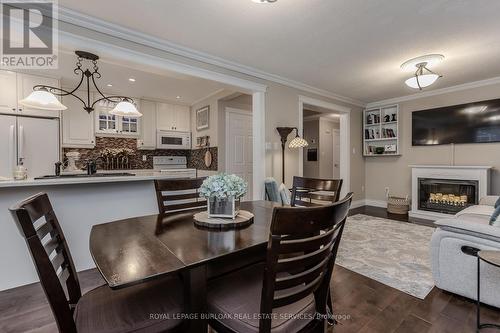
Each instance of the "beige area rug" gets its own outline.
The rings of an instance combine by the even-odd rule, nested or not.
[[[361,214],[348,217],[344,230],[336,261],[341,266],[423,300],[434,286],[431,270],[430,257],[430,241],[434,228],[403,222],[369,216]]]

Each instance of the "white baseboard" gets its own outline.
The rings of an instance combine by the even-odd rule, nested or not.
[[[385,208],[387,207],[387,202],[383,200],[365,199],[365,205],[367,206],[371,206]]]
[[[361,207],[365,205],[365,199],[361,199],[359,200],[355,200],[351,202],[351,205],[350,209]]]

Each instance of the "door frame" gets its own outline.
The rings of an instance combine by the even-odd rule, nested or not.
[[[332,130],[333,149],[333,154],[332,154],[334,158],[333,170],[334,178],[335,176],[335,162],[338,162],[339,164],[339,177],[341,168],[340,163],[340,151],[339,154],[339,161],[336,161],[335,158],[335,137],[337,132],[339,135],[339,142],[340,140],[340,129],[341,128],[337,129],[336,128]],[[339,143],[339,150],[340,148],[340,141]]]
[[[229,131],[228,129],[230,125],[229,122],[229,117],[230,113],[243,115],[247,116],[250,115],[252,119],[252,133],[255,133],[253,129],[254,124],[252,111],[248,111],[231,107],[225,107],[224,111],[225,119],[225,140],[224,144],[225,154],[225,172],[229,171],[228,170],[229,162],[229,154],[228,143],[230,142]],[[253,168],[252,173],[252,186],[254,183],[254,177],[253,173],[255,169],[254,165],[253,152],[256,150],[253,150],[252,155],[252,164]],[[253,194],[255,192],[253,186],[252,187]],[[255,138],[252,143],[255,144]],[[255,197],[255,194],[252,195]]]
[[[304,104],[312,105],[340,113],[340,178],[343,179],[343,184],[341,192],[341,196],[344,196],[350,192],[350,118],[351,108],[317,99],[299,95],[299,124],[298,128],[300,135],[303,135],[303,129],[304,123],[303,114]],[[300,148],[299,161],[299,176],[303,176],[303,148]]]

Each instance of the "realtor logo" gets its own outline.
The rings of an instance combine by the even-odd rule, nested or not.
[[[2,31],[1,36],[1,60],[0,67],[4,67],[10,69],[54,69],[58,67],[57,56],[58,45],[57,22],[57,2],[46,0],[38,1],[34,0],[30,1],[11,1],[1,1],[1,27]]]

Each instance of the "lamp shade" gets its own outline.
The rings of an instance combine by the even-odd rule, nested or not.
[[[439,78],[438,74],[431,73],[429,74],[416,75],[406,80],[405,83],[410,87],[416,89],[427,87],[431,85]],[[417,80],[418,77],[418,82]]]
[[[37,109],[47,110],[54,111],[60,111],[68,109],[59,101],[55,95],[45,89],[36,90],[31,93],[28,97],[19,101],[20,104],[26,107]]]
[[[306,147],[308,146],[308,142],[304,139],[298,136],[297,135],[289,144],[289,148],[301,148]]]
[[[134,104],[128,101],[121,101],[116,105],[114,109],[109,112],[110,114],[119,116],[130,117],[141,117],[142,115],[137,109]]]

